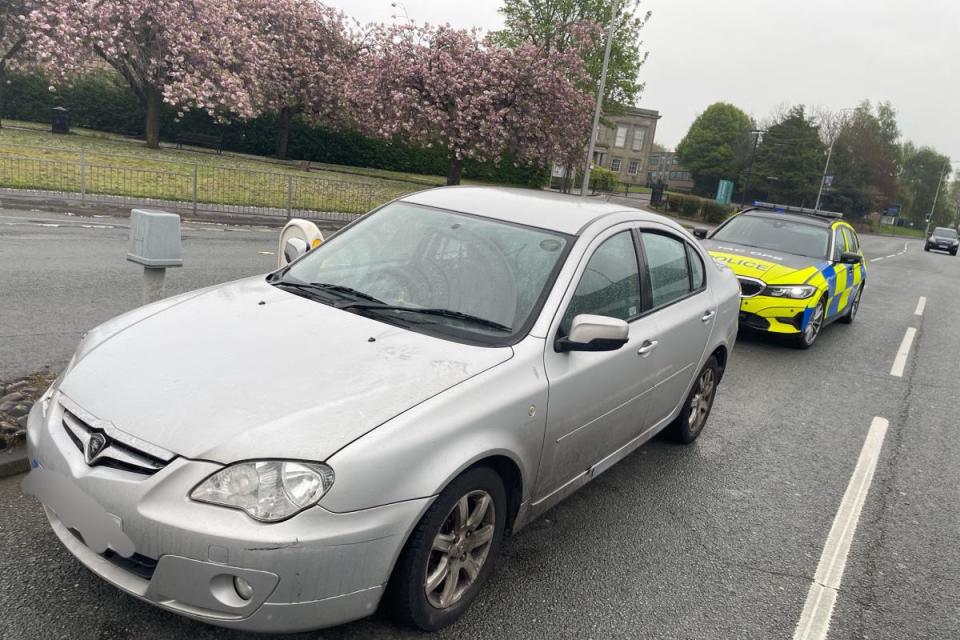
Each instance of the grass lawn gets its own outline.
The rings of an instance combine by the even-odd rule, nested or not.
[[[361,213],[399,195],[446,183],[445,177],[413,174],[375,169],[311,163],[307,172],[304,164],[228,152],[218,155],[208,150],[177,150],[174,145],[164,143],[159,150],[148,149],[144,142],[111,134],[80,129],[69,135],[53,135],[46,124],[5,121],[0,133],[0,187],[78,192],[96,193],[192,202],[196,170],[196,195],[199,202],[244,206],[286,208],[289,199],[292,208]],[[86,166],[81,177],[81,152]]]
[[[875,230],[875,233],[899,236],[917,238],[921,238],[925,237],[924,229],[919,229],[889,225],[878,225]]]

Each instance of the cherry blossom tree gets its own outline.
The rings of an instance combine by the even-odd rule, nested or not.
[[[547,56],[543,48],[529,43],[513,48],[499,47],[476,31],[457,30],[447,26],[404,24],[374,26],[366,35],[367,47],[353,68],[353,80],[349,83],[351,106],[359,126],[365,133],[386,138],[400,137],[423,146],[442,145],[449,153],[447,184],[459,184],[465,159],[498,161],[506,150],[514,153],[519,160],[546,164],[549,160],[576,156],[586,140],[593,101],[582,59],[576,47]]]
[[[0,0],[0,118],[2,118],[4,103],[4,92],[6,85],[6,72],[12,65],[28,63],[32,54],[31,47],[32,41],[36,36],[30,16],[36,7],[36,0]]]
[[[264,44],[255,36],[251,22],[242,10],[244,0],[46,0],[30,16],[43,38],[38,48],[43,62],[56,63],[53,68],[82,72],[91,59],[90,52],[121,74],[143,105],[146,113],[146,140],[149,147],[158,148],[161,107],[163,102],[185,109],[198,108],[213,114],[228,111],[244,117],[255,115],[258,76],[250,71],[265,52]]]
[[[252,0],[244,7],[256,32],[252,35],[264,44],[263,55],[257,62],[254,70],[259,80],[258,106],[264,110],[276,112],[278,120],[277,157],[285,158],[287,153],[290,121],[294,115],[303,114],[313,119],[340,119],[346,115],[347,106],[344,97],[347,67],[353,54],[352,36],[342,12],[327,7],[314,0]]]

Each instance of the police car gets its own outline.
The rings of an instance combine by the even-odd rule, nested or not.
[[[858,310],[866,279],[864,260],[856,232],[851,225],[843,221],[841,213],[756,202],[754,207],[746,209],[726,221],[710,234],[701,229],[695,231],[714,260],[729,267],[737,276],[741,286],[740,322],[742,326],[788,336],[794,346],[804,349],[813,345],[824,326],[836,320],[852,323]]]

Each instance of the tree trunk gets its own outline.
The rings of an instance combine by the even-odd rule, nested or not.
[[[162,96],[159,90],[153,87],[149,87],[144,91],[146,112],[145,134],[147,148],[159,149],[160,133],[160,121],[162,105]]]
[[[452,155],[450,158],[446,183],[448,186],[459,185],[461,181],[463,166],[464,162],[462,158],[458,158]]]
[[[291,111],[289,107],[283,107],[279,112],[277,128],[276,155],[277,159],[286,159],[288,151],[289,135],[291,115]]]
[[[6,62],[0,62],[0,129],[2,129],[2,121],[4,110],[4,95],[6,83],[6,78],[5,74],[6,70]]]

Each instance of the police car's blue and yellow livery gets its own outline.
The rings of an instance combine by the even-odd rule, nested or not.
[[[791,336],[797,347],[807,348],[813,344],[823,327],[833,321],[852,322],[857,312],[866,279],[866,271],[858,237],[853,227],[842,220],[842,214],[795,207],[758,203],[755,207],[747,209],[728,219],[703,241],[711,256],[734,271],[741,283],[741,324],[752,328]]]

